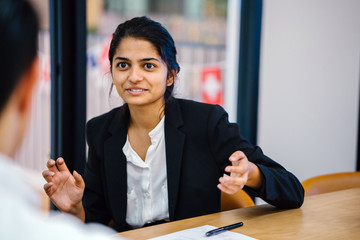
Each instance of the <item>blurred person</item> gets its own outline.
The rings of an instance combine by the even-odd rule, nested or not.
[[[251,197],[259,197],[278,208],[296,208],[302,205],[304,198],[304,191],[301,184],[295,176],[280,165],[263,154],[260,148],[252,145],[241,136],[237,124],[228,122],[228,116],[223,107],[172,97],[175,80],[180,68],[176,60],[176,49],[172,37],[162,25],[146,17],[137,17],[118,25],[113,35],[109,52],[110,70],[113,84],[125,104],[87,122],[88,161],[85,168],[84,179],[76,171],[72,175],[67,168],[64,159],[49,160],[43,176],[47,182],[43,187],[54,204],[62,211],[73,214],[85,222],[99,222],[107,225],[112,220],[117,231],[122,231],[145,226],[218,212],[220,211],[220,190],[232,195],[243,188]]]
[[[0,0],[0,71],[1,75],[0,86],[0,211],[0,239],[4,240],[15,239],[78,239],[117,239],[114,231],[99,224],[86,225],[73,216],[65,214],[53,218],[53,213],[47,214],[41,209],[40,198],[38,194],[29,183],[22,168],[15,165],[12,160],[23,138],[30,117],[32,97],[39,73],[39,61],[37,55],[38,21],[36,14],[28,1],[22,0]]]

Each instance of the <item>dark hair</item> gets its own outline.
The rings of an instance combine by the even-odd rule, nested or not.
[[[148,18],[144,16],[142,17],[136,17],[123,23],[119,24],[114,33],[110,46],[109,53],[110,71],[112,67],[112,61],[116,50],[120,43],[122,39],[128,37],[132,37],[142,39],[150,42],[157,50],[160,56],[167,66],[168,72],[168,77],[171,76],[175,79],[175,76],[172,71],[176,70],[177,74],[180,70],[180,67],[176,60],[176,55],[177,53],[173,39],[167,30],[159,23]],[[165,93],[165,102],[172,95],[174,84],[167,87]]]
[[[25,0],[0,0],[0,31],[1,35],[0,40],[0,72],[1,76],[0,85],[0,112],[1,112],[19,81],[21,76],[28,68],[37,54],[38,24],[37,15],[29,2]]]

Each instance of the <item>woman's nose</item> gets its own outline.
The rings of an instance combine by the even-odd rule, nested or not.
[[[129,77],[129,81],[134,82],[142,81],[143,79],[143,77],[140,69],[136,68],[132,68],[130,71]]]

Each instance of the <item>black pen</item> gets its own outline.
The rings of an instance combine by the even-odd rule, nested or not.
[[[229,230],[234,228],[243,226],[243,222],[240,222],[226,226],[218,228],[215,229],[207,232],[206,233],[205,235],[208,237],[214,235],[218,234],[224,231]]]

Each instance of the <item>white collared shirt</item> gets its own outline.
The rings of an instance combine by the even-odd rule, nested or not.
[[[122,150],[127,159],[127,205],[126,222],[131,226],[135,228],[140,227],[148,223],[169,218],[168,203],[167,178],[166,167],[166,156],[164,130],[164,127],[165,115],[155,128],[148,134],[151,139],[151,144],[146,153],[145,161],[142,160],[137,153],[133,150],[127,137],[126,142]]]

